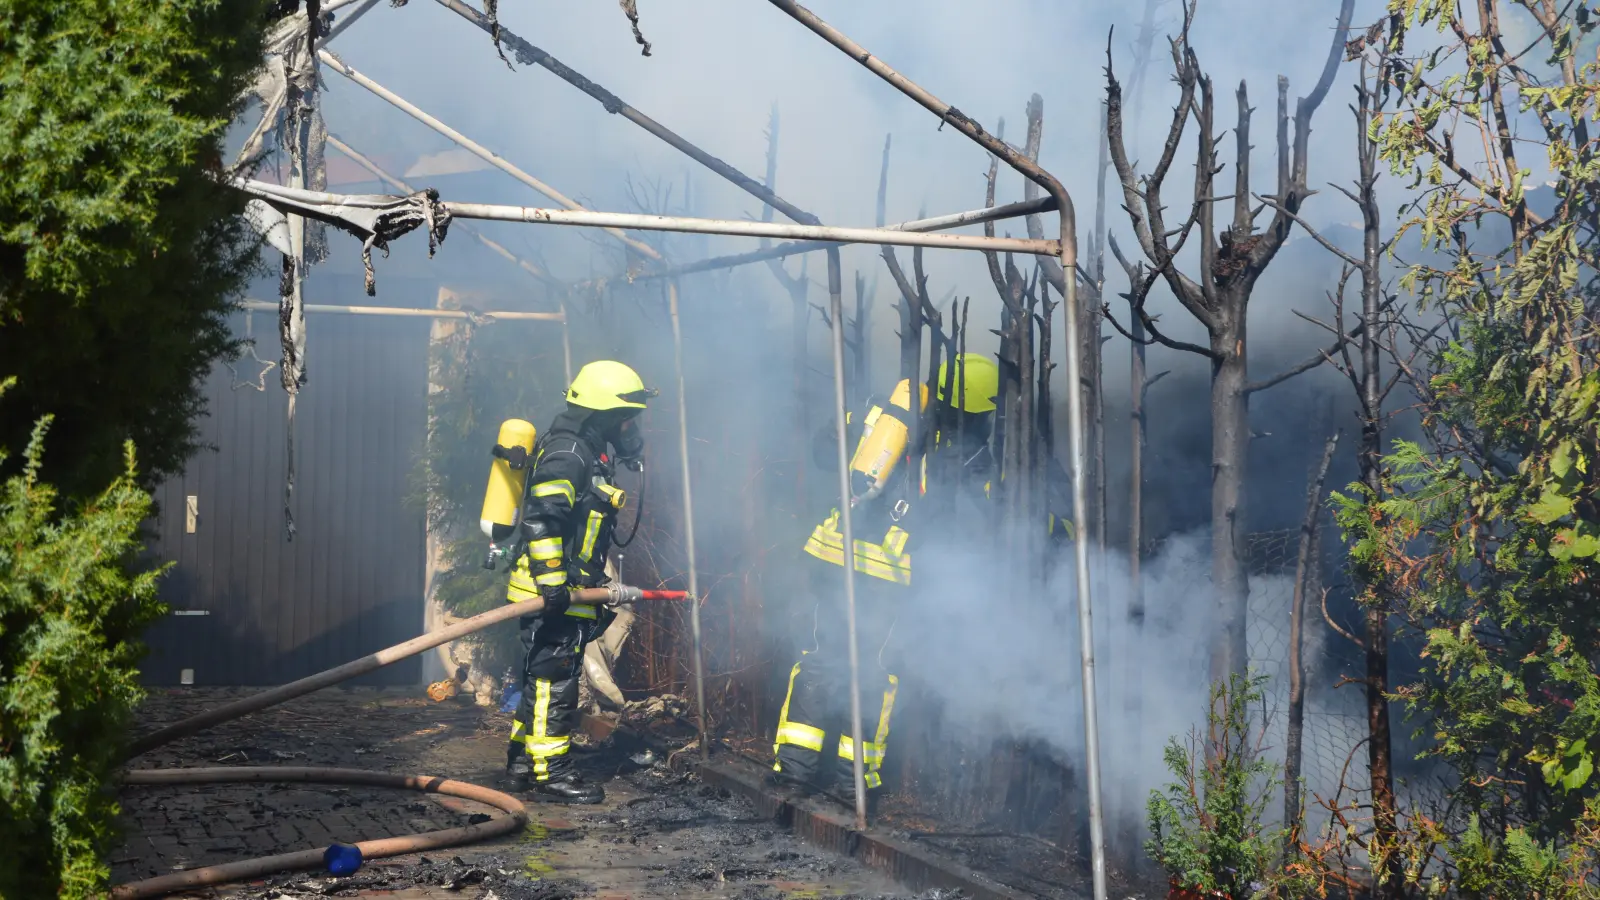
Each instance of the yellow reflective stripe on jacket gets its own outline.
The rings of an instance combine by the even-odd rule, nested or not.
[[[520,602],[531,597],[540,595],[535,577],[530,573],[528,555],[523,555],[515,561],[509,581],[507,591],[507,599],[511,602]]]
[[[564,569],[550,570],[544,571],[535,576],[535,583],[541,586],[549,586],[554,587],[566,584],[568,580],[568,572]]]
[[[568,479],[559,479],[535,484],[532,491],[534,497],[553,497],[558,496],[565,497],[569,504],[575,504],[575,490],[573,484]]]
[[[911,555],[903,552],[909,536],[906,531],[896,526],[890,526],[881,544],[872,544],[859,539],[854,540],[854,565],[856,570],[870,576],[907,586],[911,585]],[[824,522],[815,528],[804,548],[808,554],[835,565],[844,565],[843,536],[838,530],[839,513],[835,510]]]
[[[555,559],[559,560],[563,553],[563,539],[559,537],[548,537],[532,541],[528,546],[528,553],[533,559],[544,561]]]
[[[598,511],[591,510],[588,515],[585,531],[579,554],[579,559],[586,562],[591,559],[603,517]]]
[[[565,614],[574,617],[595,620],[599,617],[596,609],[593,605],[579,604],[573,604],[566,610]]]

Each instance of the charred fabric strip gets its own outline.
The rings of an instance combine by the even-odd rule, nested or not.
[[[633,35],[636,41],[642,48],[642,55],[648,58],[651,54],[651,45],[643,36],[640,28],[636,0],[619,0],[622,9],[631,24]]]
[[[539,613],[543,608],[543,599],[534,598],[518,603],[512,603],[464,620],[444,629],[419,636],[345,664],[204,712],[142,736],[131,744],[126,758],[131,759],[155,748],[221,723],[235,719],[359,676],[512,618]],[[607,603],[612,604],[656,600],[689,600],[693,597],[685,591],[653,590],[618,585],[610,587],[582,589],[571,592],[573,602],[586,604]]]
[[[425,228],[429,241],[430,259],[445,239],[450,222],[450,215],[435,189],[428,188],[406,196],[333,194],[295,189],[256,180],[237,180],[235,185],[284,213],[294,213],[336,226],[358,237],[363,243],[362,255],[367,296],[375,296],[375,280],[371,257],[371,249],[376,246],[387,256],[390,242],[420,227]]]
[[[522,802],[508,794],[465,782],[433,776],[396,774],[354,769],[311,767],[219,767],[211,768],[138,770],[125,773],[124,785],[185,785],[235,783],[309,783],[368,786],[414,790],[472,800],[500,809],[508,814],[465,826],[404,836],[357,842],[363,859],[383,858],[462,845],[518,831],[527,823],[527,812]],[[323,849],[319,848],[193,869],[118,886],[111,891],[112,900],[135,900],[261,877],[272,873],[316,869],[323,865]]]

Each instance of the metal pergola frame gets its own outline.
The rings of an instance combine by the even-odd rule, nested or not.
[[[773,5],[935,115],[1044,190],[1047,198],[874,229],[826,226],[720,160],[705,153],[548,56],[535,60],[635,123],[795,220],[793,224],[597,212],[585,208],[350,67],[321,46],[374,6],[376,0],[332,0],[323,10],[361,4],[316,43],[315,59],[347,77],[563,207],[558,209],[444,201],[436,205],[453,219],[475,219],[600,228],[659,267],[635,277],[668,279],[676,370],[689,588],[697,590],[692,495],[689,481],[687,419],[677,276],[821,249],[827,253],[832,322],[843,323],[839,244],[852,243],[1011,252],[1057,257],[1066,276],[1064,290],[1070,445],[1066,462],[1071,481],[1074,520],[1087,522],[1083,388],[1076,277],[1077,248],[1074,207],[1070,194],[1055,176],[952,106],[922,88],[794,0],[768,0]],[[1091,581],[1087,542],[1074,541],[1091,851],[1095,899],[1105,900],[1107,893],[1096,698]],[[626,234],[624,229],[790,239],[803,242],[671,268],[653,247]],[[235,182],[243,189],[286,213],[295,256],[293,304],[301,310],[299,282],[302,276],[303,214],[307,208],[379,199],[305,190],[302,167],[295,166],[290,187],[254,181]],[[831,328],[840,498],[840,523],[845,547],[855,547],[849,485],[842,327]],[[1059,239],[1041,240],[943,234],[942,230],[975,223],[1036,214],[1053,210],[1059,214]],[[842,565],[848,622],[852,729],[861,736],[860,680],[855,607],[855,568]],[[709,756],[698,602],[691,607],[701,757]],[[853,741],[857,828],[866,829],[863,742]],[[458,0],[437,2],[483,28],[484,17]],[[406,188],[337,141],[334,145],[387,183]],[[509,258],[515,257],[480,235],[479,239]],[[504,39],[528,44],[501,29]]]

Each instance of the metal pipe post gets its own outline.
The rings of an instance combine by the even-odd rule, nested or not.
[[[1107,900],[1108,893],[1101,782],[1089,552],[1089,542],[1084,534],[1087,521],[1087,494],[1083,471],[1085,454],[1082,356],[1079,332],[1074,224],[1064,207],[1061,218],[1063,271],[1065,275],[1064,307],[1066,328],[1067,370],[1073,381],[1073,389],[1068,391],[1070,468],[1076,536],[1074,540],[1077,603],[1079,620],[1085,751],[1086,785],[1088,795],[1092,874],[1095,900]]]
[[[849,472],[849,448],[847,442],[847,415],[844,361],[841,257],[837,247],[830,247],[827,252],[830,298],[832,346],[840,497],[840,525],[844,550],[843,559],[849,653],[852,744],[852,763],[855,792],[856,828],[861,831],[867,828],[866,796],[862,731],[855,581],[855,557]],[[824,746],[822,753],[825,766],[831,757]]]
[[[692,499],[685,378],[684,374],[682,333],[679,310],[679,295],[676,280],[668,283],[669,307],[673,336],[678,398],[678,414],[685,539],[688,568],[689,592],[693,597],[690,612],[700,751],[701,760],[709,760],[709,748],[703,671],[702,636],[697,576],[695,534]]]

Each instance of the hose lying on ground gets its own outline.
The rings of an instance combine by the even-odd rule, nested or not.
[[[353,769],[306,767],[219,767],[215,768],[129,770],[123,774],[122,784],[139,785],[207,784],[249,782],[304,782],[405,788],[475,800],[503,809],[511,815],[464,827],[357,843],[365,860],[449,847],[517,831],[528,818],[523,804],[511,795],[467,783],[430,776],[402,775]],[[126,758],[130,759],[175,740],[359,676],[512,618],[540,613],[545,605],[540,598],[503,606],[339,666],[195,715],[141,736],[132,742]],[[114,887],[111,898],[119,900],[162,896],[176,891],[246,879],[277,872],[322,868],[324,849],[314,849],[190,870]],[[691,600],[687,592],[612,586],[571,591],[573,603],[621,603],[645,600]]]
[[[256,782],[273,783],[295,782],[399,788],[447,795],[484,803],[505,811],[508,815],[461,827],[355,843],[365,860],[433,850],[477,841],[521,830],[528,817],[523,803],[511,795],[469,783],[431,776],[395,774],[355,769],[308,767],[214,767],[186,769],[129,770],[121,782],[131,785],[183,785]],[[117,886],[111,891],[111,900],[135,900],[289,871],[322,868],[324,848],[319,848],[188,870]]]

